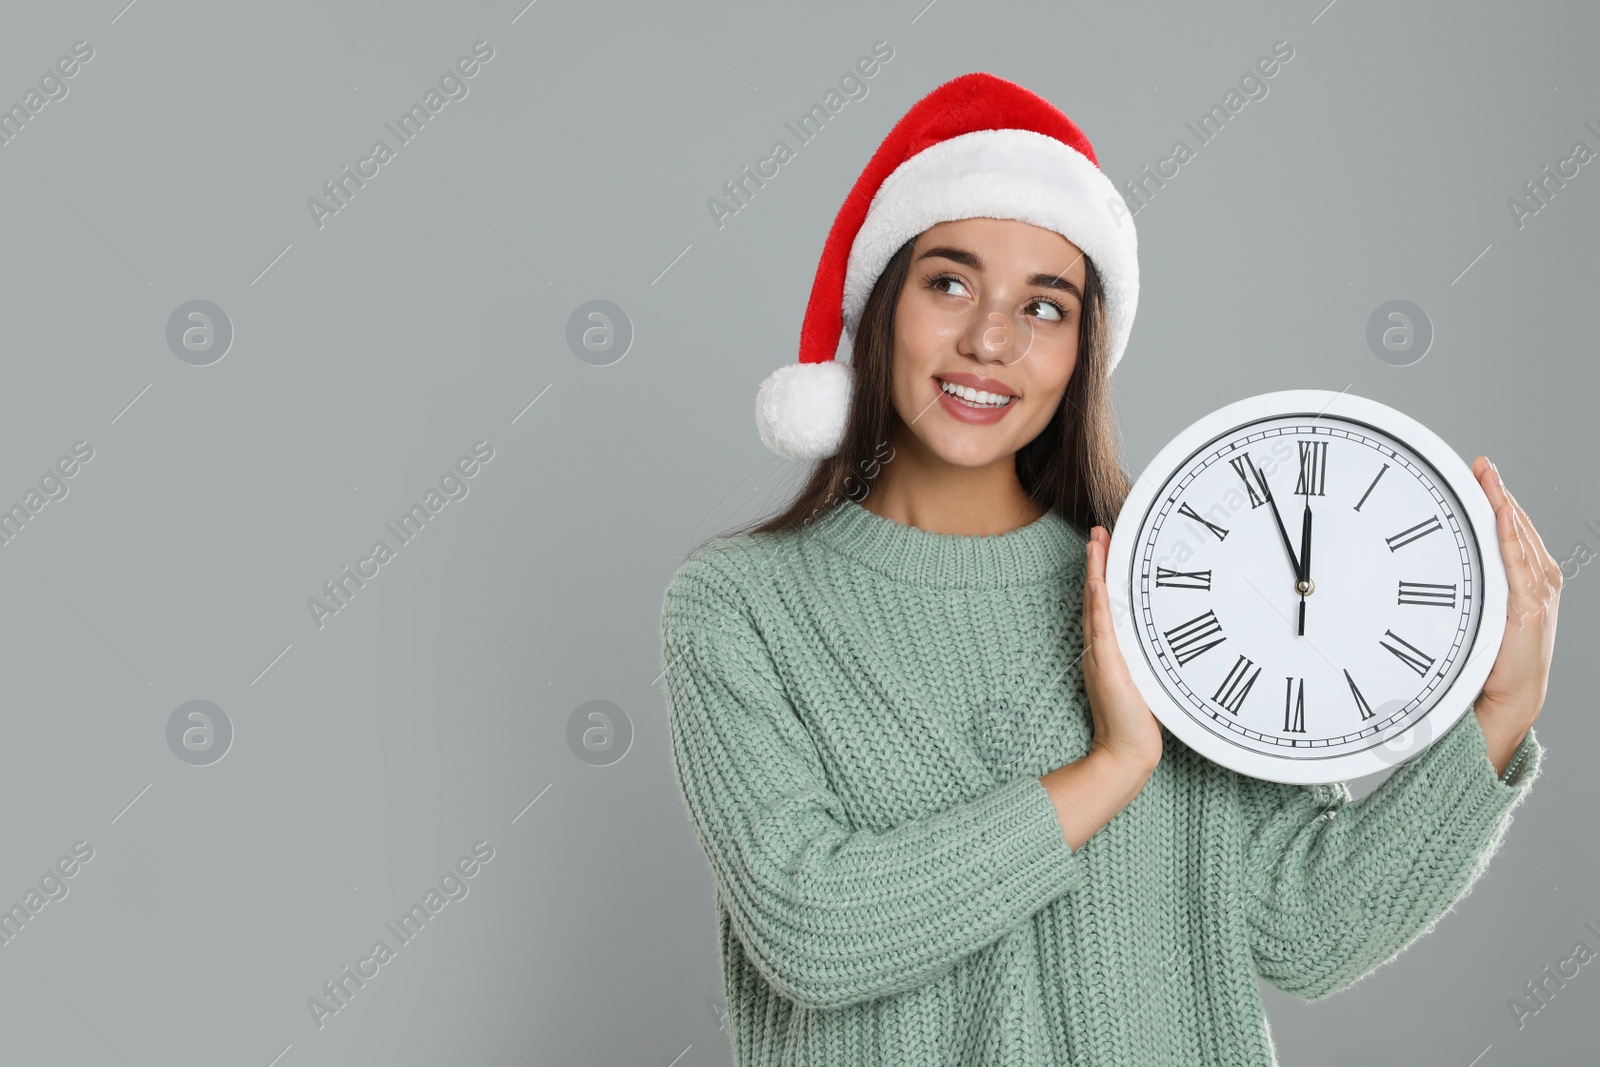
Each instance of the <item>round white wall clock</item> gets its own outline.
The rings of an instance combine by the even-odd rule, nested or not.
[[[1161,723],[1193,750],[1244,775],[1286,783],[1331,783],[1380,772],[1417,756],[1454,724],[1479,696],[1504,636],[1508,584],[1491,505],[1469,467],[1440,437],[1409,416],[1370,399],[1325,390],[1291,390],[1251,396],[1210,413],[1181,432],[1156,455],[1136,482],[1117,518],[1107,557],[1107,579],[1119,647],[1141,693]]]

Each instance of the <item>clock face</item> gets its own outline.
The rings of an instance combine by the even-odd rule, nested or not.
[[[1243,773],[1278,781],[1335,782],[1392,767],[1444,733],[1477,695],[1504,630],[1505,579],[1490,508],[1472,474],[1447,445],[1409,417],[1366,399],[1316,390],[1253,397],[1204,418],[1168,446],[1138,481],[1119,518],[1108,563],[1120,648],[1158,719],[1194,749]]]

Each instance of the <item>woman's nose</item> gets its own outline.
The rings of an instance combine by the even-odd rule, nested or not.
[[[967,324],[967,340],[974,354],[985,361],[1007,363],[1014,362],[1027,352],[1032,342],[1032,326],[1030,320],[997,301],[975,309]]]

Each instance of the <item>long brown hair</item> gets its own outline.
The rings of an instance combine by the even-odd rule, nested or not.
[[[1092,261],[1085,257],[1086,276],[1079,330],[1079,358],[1053,418],[1035,438],[1015,453],[1016,472],[1025,491],[1041,507],[1055,511],[1086,534],[1096,524],[1111,530],[1131,485],[1118,460],[1121,443],[1107,370],[1110,338],[1102,288]],[[846,499],[863,500],[885,462],[892,462],[891,433],[898,418],[891,395],[895,311],[912,256],[915,237],[902,245],[885,267],[866,302],[852,348],[853,387],[842,444],[837,453],[818,461],[798,495],[779,512],[721,535],[726,537],[800,529]]]

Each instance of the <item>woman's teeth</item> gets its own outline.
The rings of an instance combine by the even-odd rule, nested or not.
[[[969,406],[985,408],[995,408],[1007,406],[1016,398],[1011,396],[994,394],[958,385],[938,379],[941,389]]]

